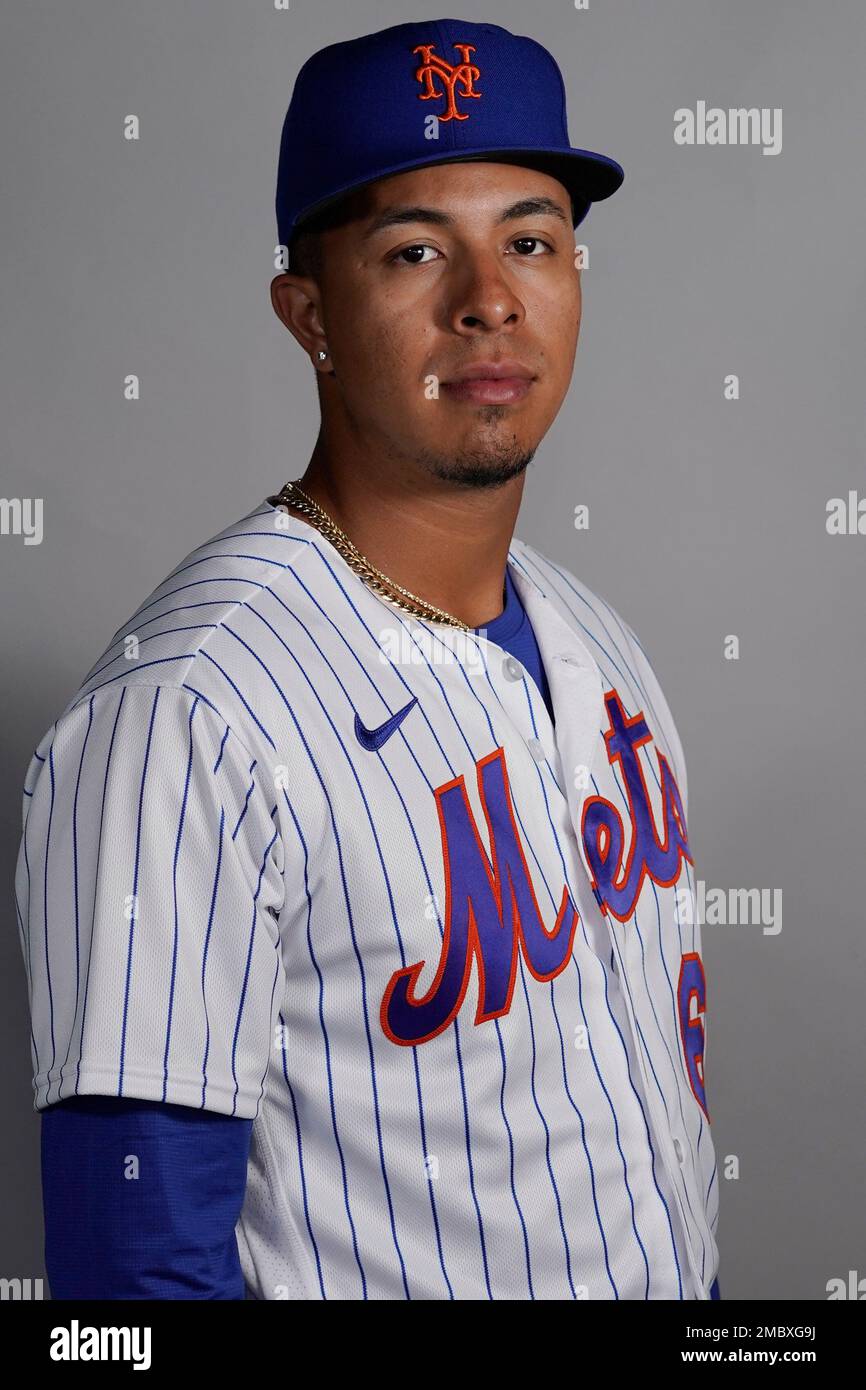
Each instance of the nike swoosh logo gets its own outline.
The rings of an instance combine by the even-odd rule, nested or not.
[[[417,697],[413,697],[406,706],[394,714],[380,726],[374,729],[369,729],[364,726],[356,712],[354,725],[356,735],[361,745],[369,751],[377,751],[396,730],[406,716],[417,702]]]

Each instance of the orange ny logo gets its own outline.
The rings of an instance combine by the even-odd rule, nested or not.
[[[421,53],[423,60],[415,74],[417,80],[424,82],[425,90],[419,94],[419,99],[426,100],[447,96],[448,105],[445,112],[438,117],[439,121],[462,120],[468,119],[468,114],[459,112],[454,101],[458,82],[462,85],[459,96],[478,99],[482,94],[473,89],[473,83],[480,75],[479,68],[470,63],[469,56],[476,48],[472,45],[454,43],[454,47],[461,55],[462,61],[454,66],[433,53],[435,44],[421,45],[412,50],[416,54]],[[435,87],[435,77],[441,78],[445,90]]]

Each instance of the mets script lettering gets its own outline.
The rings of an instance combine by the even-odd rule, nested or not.
[[[412,1045],[433,1039],[453,1022],[463,1003],[474,964],[479,985],[475,1025],[507,1013],[511,1005],[519,951],[534,979],[544,982],[554,979],[567,965],[580,916],[564,884],[555,921],[547,926],[540,911],[516,822],[503,749],[499,747],[476,764],[478,788],[489,835],[492,863],[485,852],[468,799],[462,774],[435,791],[443,851],[446,898],[442,940],[436,974],[423,996],[416,991],[425,960],[394,971],[381,1000],[380,1019],[384,1034],[397,1045]],[[602,796],[588,798],[581,825],[586,851],[601,908],[623,921],[633,912],[645,875],[666,887],[678,878],[683,857],[691,861],[680,794],[665,756],[657,750],[664,817],[663,834],[658,833],[637,749],[652,738],[642,713],[628,720],[616,690],[607,692],[604,702],[610,727],[605,736],[608,761],[620,764],[630,813],[630,844],[624,865],[625,833],[620,812]],[[695,1059],[703,1043],[695,1028],[689,1035]],[[695,1060],[690,1070],[694,1084],[700,1080]]]

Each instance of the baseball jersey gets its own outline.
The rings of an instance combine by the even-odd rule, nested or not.
[[[484,636],[411,618],[376,595],[313,526],[265,502],[186,556],[119,630],[36,750],[27,773],[16,891],[30,995],[36,1109],[73,1094],[126,1094],[254,1119],[238,1246],[249,1296],[264,1299],[462,1298],[707,1299],[717,1271],[718,1182],[705,1089],[706,993],[686,819],[686,769],[674,721],[649,662],[630,627],[571,573],[514,537],[507,564],[539,645],[556,719],[519,661]]]

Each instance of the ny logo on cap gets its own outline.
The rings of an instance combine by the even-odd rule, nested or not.
[[[452,45],[462,55],[462,61],[454,66],[434,53],[435,44],[420,45],[413,49],[413,54],[423,54],[423,60],[415,74],[416,80],[424,82],[425,90],[418,94],[421,101],[447,96],[448,104],[445,112],[438,117],[439,121],[462,120],[468,119],[468,113],[462,113],[456,108],[455,97],[458,83],[462,83],[461,98],[479,98],[482,94],[473,89],[473,83],[480,75],[479,68],[470,63],[469,56],[475,49],[474,45],[456,43]],[[438,89],[433,82],[437,76],[441,78],[445,90]]]

